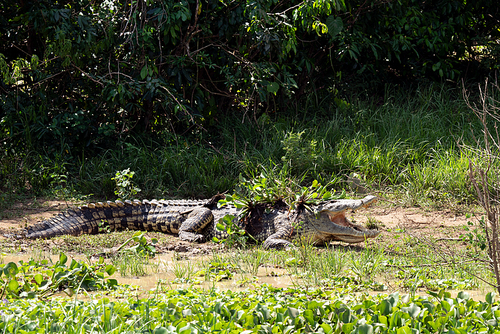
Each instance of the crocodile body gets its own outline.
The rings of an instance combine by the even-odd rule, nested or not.
[[[105,229],[116,231],[128,229],[132,230],[155,231],[179,235],[180,239],[195,242],[203,242],[212,238],[225,239],[224,232],[217,229],[216,225],[226,214],[238,217],[241,210],[229,205],[219,207],[211,201],[183,200],[135,200],[121,202],[121,201],[91,204],[70,210],[27,228],[25,232],[26,238],[49,238],[62,235],[96,234]],[[277,208],[264,211],[255,219],[249,220],[235,218],[234,222],[258,241],[264,242],[264,248],[283,248],[291,245],[295,238],[306,238],[314,244],[323,244],[335,239],[351,243],[361,242],[368,238],[376,237],[380,232],[375,230],[368,230],[352,223],[345,217],[345,212],[367,206],[376,201],[376,196],[368,196],[359,200],[339,200],[327,201],[311,206],[311,210],[303,210],[296,212]]]

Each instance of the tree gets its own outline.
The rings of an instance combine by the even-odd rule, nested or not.
[[[498,67],[498,7],[494,1],[468,1],[444,0],[432,3],[413,0],[383,0],[361,1],[330,0],[242,1],[161,0],[89,1],[24,0],[19,2],[1,2],[0,8],[0,70],[2,78],[0,104],[0,133],[10,147],[25,146],[75,154],[91,147],[111,145],[130,135],[171,131],[182,133],[191,132],[201,126],[207,128],[234,113],[240,113],[240,118],[257,119],[261,113],[286,113],[313,92],[334,99],[338,94],[332,85],[371,73],[383,78],[389,75],[407,79],[427,78],[456,80],[466,74],[468,66],[490,70]]]

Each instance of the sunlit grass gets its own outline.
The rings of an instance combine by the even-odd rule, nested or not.
[[[283,118],[278,114],[256,124],[242,123],[237,119],[221,119],[216,131],[199,133],[194,136],[176,136],[168,133],[153,140],[130,139],[122,143],[119,149],[105,150],[98,155],[64,161],[41,154],[34,154],[0,158],[0,172],[8,174],[8,187],[15,190],[5,195],[4,206],[8,206],[19,194],[27,191],[55,196],[74,197],[91,194],[100,198],[113,198],[115,185],[111,179],[117,171],[128,168],[135,172],[134,183],[143,191],[137,195],[143,198],[179,197],[186,198],[208,198],[219,192],[231,191],[237,183],[239,174],[246,176],[259,175],[261,166],[287,170],[287,177],[305,184],[319,178],[324,184],[333,180],[337,189],[347,188],[346,177],[354,172],[361,177],[367,190],[384,195],[394,194],[405,205],[451,203],[468,203],[474,197],[466,178],[468,159],[479,160],[475,152],[461,152],[459,144],[475,145],[474,133],[480,133],[476,117],[467,107],[459,91],[437,86],[424,86],[409,90],[388,87],[383,103],[377,105],[352,96],[349,109],[337,109],[330,106],[317,106],[332,113],[306,113],[303,119]]]

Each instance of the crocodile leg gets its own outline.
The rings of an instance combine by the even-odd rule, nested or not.
[[[179,229],[179,238],[186,241],[193,242],[205,242],[205,236],[201,232],[208,224],[212,222],[214,218],[211,210],[205,207],[197,207],[189,214],[187,219],[182,223]]]
[[[263,249],[275,249],[279,250],[287,248],[294,247],[291,241],[292,239],[293,228],[290,226],[288,227],[284,227],[280,229],[266,239],[263,244]]]

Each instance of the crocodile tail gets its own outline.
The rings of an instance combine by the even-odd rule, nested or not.
[[[144,211],[136,208],[143,206],[141,202],[132,202],[128,201],[124,202],[119,201],[113,202],[109,201],[105,203],[94,203],[61,213],[49,219],[31,226],[26,229],[26,237],[31,239],[40,238],[50,238],[62,235],[71,235],[76,236],[84,234],[97,234],[101,230],[108,228],[112,230],[118,230],[123,229],[122,225],[127,228],[132,216],[137,220],[144,220]]]
[[[46,239],[62,235],[72,235],[77,236],[85,233],[88,234],[98,234],[99,226],[96,221],[88,217],[90,212],[80,209],[69,210],[54,217],[48,220],[43,221],[27,228],[26,231],[26,237],[31,239],[42,238]]]
[[[50,238],[62,235],[70,235],[77,236],[83,234],[96,234],[103,230],[108,229],[114,231],[129,229],[130,230],[157,231],[168,233],[177,233],[180,226],[179,216],[184,212],[190,212],[196,207],[204,205],[206,201],[166,200],[145,200],[141,201],[137,200],[131,201],[128,200],[112,202],[112,201],[93,203],[78,208],[73,210],[69,210],[54,217],[29,227],[25,231],[26,238]]]

